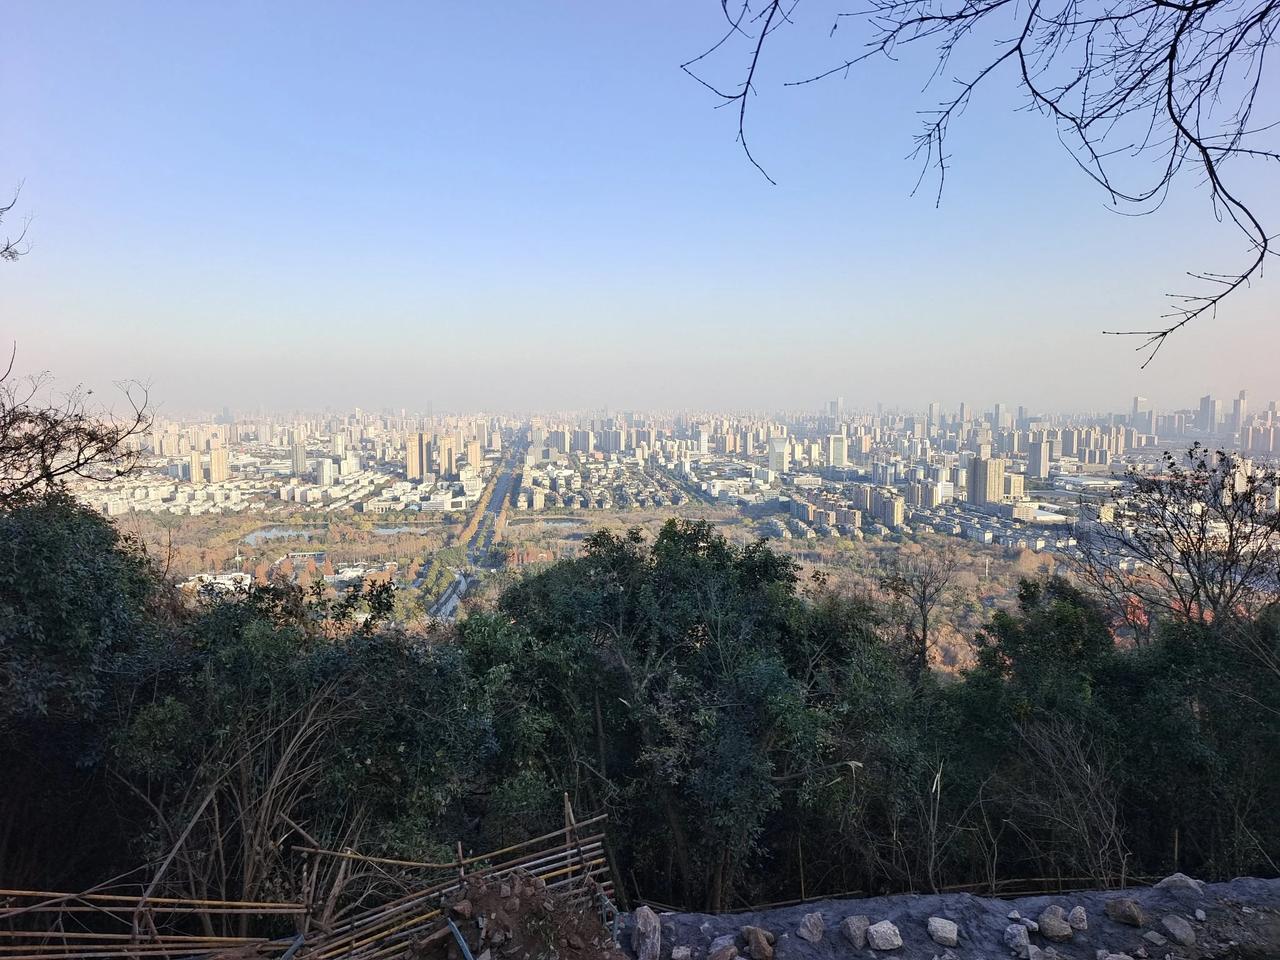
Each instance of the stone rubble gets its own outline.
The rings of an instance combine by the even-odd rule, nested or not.
[[[1278,881],[1241,880],[1245,895],[1223,897],[1224,884],[1207,887],[1188,877],[1175,875],[1151,889],[1083,892],[1076,902],[1053,902],[1048,896],[1019,899],[1019,909],[971,895],[915,895],[901,898],[868,898],[864,914],[841,915],[837,907],[856,908],[857,901],[831,902],[823,910],[783,909],[771,924],[772,912],[748,914],[727,934],[725,919],[697,917],[698,927],[680,924],[678,914],[664,914],[661,921],[648,907],[637,910],[626,930],[635,960],[668,960],[894,960],[1047,960],[1078,960],[1086,955],[1097,960],[1175,960],[1235,956],[1236,938],[1248,943],[1269,942],[1250,938],[1250,926],[1261,927],[1259,934],[1280,929],[1280,887],[1267,888]],[[681,930],[704,934],[696,943],[676,945]],[[465,914],[472,905],[461,901],[451,907],[457,915]],[[495,950],[487,960],[522,960]],[[825,938],[828,923],[839,927],[839,936]],[[580,950],[571,932],[567,946]],[[1204,896],[1203,907],[1187,899]],[[986,910],[984,925],[974,922]],[[1212,923],[1205,907],[1216,912]],[[998,918],[1008,914],[1007,926]]]

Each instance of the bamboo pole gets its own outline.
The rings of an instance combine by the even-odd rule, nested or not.
[[[351,852],[329,850],[323,848],[296,846],[292,849],[325,855],[361,859],[392,865],[443,870],[455,870],[459,864],[459,860],[443,863],[389,859],[385,858],[369,857]],[[466,858],[462,861],[465,866],[499,856],[565,835],[568,831],[565,827],[561,829],[502,848]],[[579,828],[596,824],[607,819],[608,814],[601,814],[576,824]]]
[[[0,889],[0,898],[15,897],[70,899],[98,902],[136,903],[145,898],[140,894],[135,895],[115,894],[77,893]],[[176,904],[206,906],[263,907],[298,907],[296,903],[280,902],[217,900],[171,897],[150,897],[145,900],[152,904]]]
[[[98,933],[91,931],[0,931],[0,937],[13,938],[23,938],[23,940],[39,940],[43,937],[59,940],[127,940],[133,934],[123,933]],[[160,939],[166,942],[171,941],[206,943],[263,943],[268,942],[265,937],[208,937],[201,933],[160,933]],[[0,950],[9,950],[9,948],[0,943]]]

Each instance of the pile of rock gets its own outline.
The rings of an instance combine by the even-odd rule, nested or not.
[[[991,960],[1163,960],[1167,957],[1280,956],[1280,951],[1245,953],[1237,946],[1280,945],[1280,881],[1241,880],[1210,887],[1176,874],[1145,890],[1081,892],[1068,900],[1061,895],[1021,898],[1013,903],[965,894],[918,895],[813,903],[737,916],[672,915],[659,918],[644,908],[633,917],[630,944],[635,960],[969,960],[978,956]]]
[[[1196,931],[1189,918],[1171,912],[1161,917],[1160,923],[1163,933],[1158,929],[1145,930],[1142,943],[1130,953],[1116,953],[1098,950],[1096,960],[1139,960],[1148,956],[1148,946],[1158,951],[1168,946],[1171,939],[1181,947],[1194,947],[1197,941]],[[1115,897],[1106,901],[1104,908],[1106,915],[1115,922],[1137,928],[1147,927],[1147,918],[1140,904],[1130,897]],[[1204,883],[1180,873],[1176,873],[1158,882],[1154,887],[1193,897],[1204,896]],[[1192,915],[1197,923],[1203,923],[1207,918],[1204,910],[1198,907]]]
[[[745,925],[736,933],[723,934],[712,940],[706,951],[706,960],[736,960],[740,957],[752,960],[774,960],[778,934],[759,926]],[[875,922],[865,914],[845,917],[839,924],[839,930],[845,940],[858,951],[869,950],[887,953],[904,947],[902,935],[896,923],[886,919]],[[927,919],[926,930],[930,938],[939,946],[950,948],[958,945],[960,934],[958,926],[953,920],[933,915]],[[794,936],[811,944],[821,943],[826,933],[826,924],[821,912],[812,912],[804,915],[795,927]],[[694,952],[689,946],[677,946],[671,950],[671,960],[693,960]],[[639,941],[633,936],[633,949],[639,960],[649,960],[646,948],[651,948],[651,940]],[[638,910],[635,930],[656,929],[656,917],[640,919]],[[947,952],[947,960],[955,956]]]
[[[1088,918],[1085,908],[1078,904],[1068,910],[1057,904],[1051,904],[1043,909],[1037,919],[1022,917],[1017,910],[1010,911],[1007,918],[1012,922],[1005,928],[1004,943],[1021,960],[1052,960],[1060,955],[1053,946],[1041,947],[1031,941],[1031,934],[1036,933],[1045,939],[1057,943],[1071,942],[1077,932],[1088,930]]]
[[[867,915],[855,915],[844,918],[840,926],[844,937],[856,949],[870,949],[884,952],[896,950],[903,946],[902,936],[898,926],[888,919],[873,922]],[[936,943],[947,947],[955,946],[958,941],[958,928],[952,921],[938,917],[930,917],[927,923],[927,930]]]

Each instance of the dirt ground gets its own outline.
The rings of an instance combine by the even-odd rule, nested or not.
[[[448,906],[449,914],[466,940],[473,960],[626,960],[626,956],[614,942],[589,890],[570,893],[548,890],[543,880],[525,873],[515,873],[500,878],[472,880]],[[426,945],[416,954],[424,960],[466,960],[456,937],[446,936]]]

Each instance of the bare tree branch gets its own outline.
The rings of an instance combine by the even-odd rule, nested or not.
[[[0,506],[40,493],[72,477],[106,480],[126,474],[136,465],[137,452],[130,443],[150,426],[147,387],[137,383],[117,383],[126,405],[120,413],[93,404],[91,391],[78,386],[63,395],[53,395],[48,373],[18,378],[13,375],[16,346],[0,379]]]
[[[1224,299],[1262,275],[1274,241],[1251,202],[1227,176],[1232,162],[1280,162],[1277,101],[1267,97],[1266,61],[1280,31],[1280,0],[1029,0],[870,0],[864,9],[836,14],[830,33],[849,20],[865,22],[871,32],[858,51],[833,66],[783,85],[800,86],[846,75],[861,61],[880,55],[893,60],[899,47],[919,43],[934,48],[937,59],[930,81],[948,72],[954,54],[975,51],[981,66],[955,81],[955,90],[928,113],[924,129],[916,138],[913,156],[921,162],[920,184],[931,170],[937,175],[939,201],[948,169],[946,142],[949,126],[980,89],[1004,72],[1028,98],[1029,106],[1052,120],[1078,167],[1104,190],[1115,210],[1141,216],[1159,208],[1179,173],[1198,173],[1207,188],[1214,217],[1231,222],[1245,238],[1249,254],[1237,270],[1189,272],[1204,290],[1171,296],[1173,307],[1153,329],[1102,331],[1109,335],[1137,337],[1145,368],[1174,333],[1201,316],[1214,315]],[[682,68],[727,104],[738,104],[738,139],[751,162],[760,168],[746,143],[747,96],[753,93],[765,40],[781,26],[791,24],[798,0],[781,10],[781,0],[746,0],[724,37]],[[730,89],[706,79],[713,55],[727,57],[745,45],[748,55],[744,81]],[[1137,159],[1149,160],[1134,185],[1123,183],[1122,166]]]

